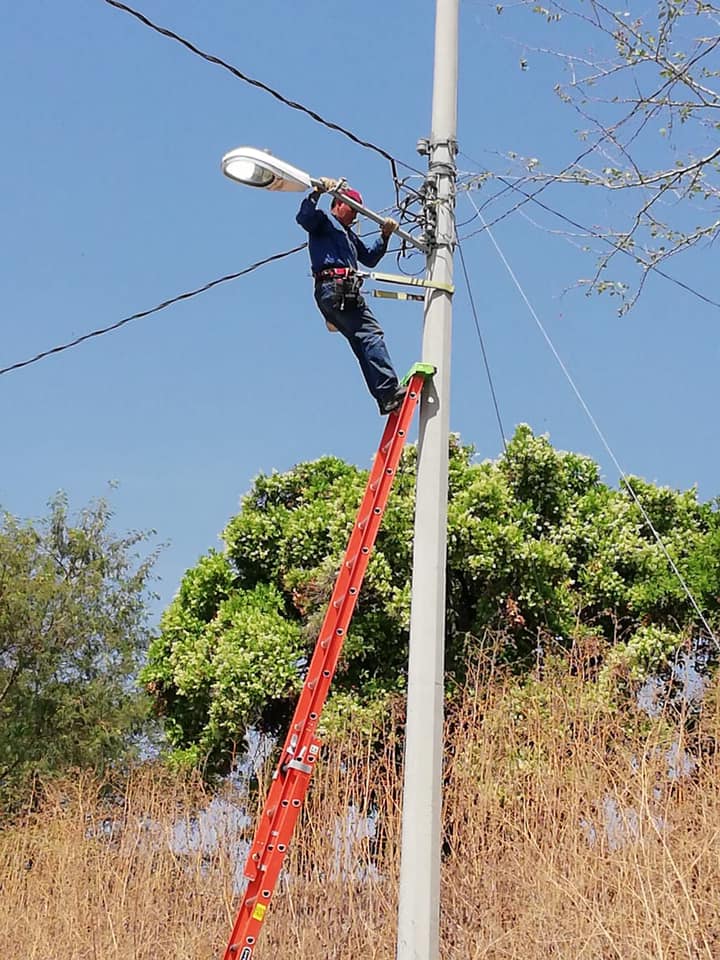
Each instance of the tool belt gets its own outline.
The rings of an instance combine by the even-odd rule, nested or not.
[[[332,304],[334,309],[340,310],[357,308],[362,305],[361,287],[364,279],[351,268],[345,267],[334,267],[324,269],[314,274],[315,282],[332,282]]]
[[[313,274],[316,281],[323,281],[333,279],[337,277],[343,277],[352,272],[351,267],[328,267]]]

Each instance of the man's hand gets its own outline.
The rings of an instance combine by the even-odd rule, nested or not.
[[[386,239],[400,227],[397,221],[391,218],[386,218],[381,225],[381,236]]]
[[[321,193],[330,192],[336,189],[341,181],[325,177],[320,177],[314,189],[316,192]]]

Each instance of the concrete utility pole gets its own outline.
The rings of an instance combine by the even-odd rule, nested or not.
[[[437,372],[423,392],[420,410],[411,618],[398,926],[397,960],[439,960],[439,938],[445,622],[450,373],[452,293],[431,289],[426,296],[422,360],[437,366]],[[455,236],[454,198],[456,173],[457,77],[459,0],[437,0],[432,120],[425,207],[429,223],[434,223],[427,263],[427,280],[452,285]]]

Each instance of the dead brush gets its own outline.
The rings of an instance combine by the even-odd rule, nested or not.
[[[718,730],[718,684],[711,686],[695,737],[695,767],[690,775],[674,777],[670,751],[684,750],[684,739],[667,718],[621,712],[604,701],[568,660],[558,656],[544,665],[543,677],[522,681],[484,661],[447,708],[441,932],[444,960],[649,960],[718,960],[720,947],[720,765],[715,752]],[[213,797],[198,784],[150,767],[134,773],[118,792],[86,775],[50,789],[41,808],[0,833],[1,939],[4,960],[197,960],[222,956],[234,915],[242,836],[210,832],[204,842],[188,843]],[[394,958],[400,835],[402,715],[399,707],[371,737],[357,733],[326,747],[256,952],[257,960],[296,955],[313,960],[341,960],[351,955],[386,960]]]

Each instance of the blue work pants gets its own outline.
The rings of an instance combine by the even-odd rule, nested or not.
[[[325,320],[332,325],[345,337],[357,359],[369,390],[382,412],[382,405],[392,399],[398,391],[399,383],[386,346],[382,330],[363,298],[359,297],[357,305],[346,304],[343,310],[335,306],[334,282],[330,281],[315,283],[315,300]]]

